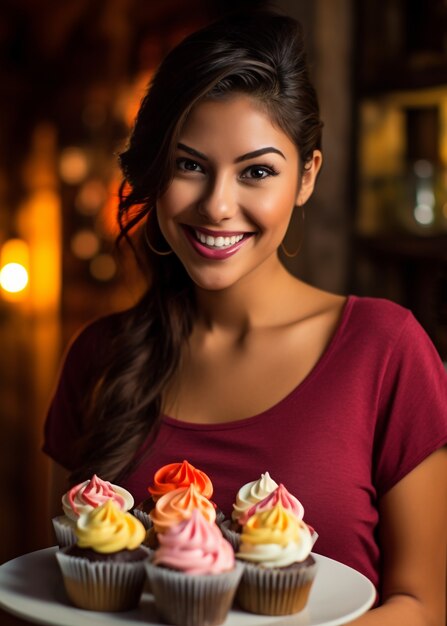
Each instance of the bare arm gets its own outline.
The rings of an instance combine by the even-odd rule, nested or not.
[[[390,490],[381,500],[380,507],[381,532],[380,537],[383,553],[383,605],[371,611],[351,624],[358,626],[441,626],[445,625],[446,601],[447,527],[447,447],[432,454]]]

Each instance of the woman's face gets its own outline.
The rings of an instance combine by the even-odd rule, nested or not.
[[[278,263],[277,250],[285,234],[294,206],[305,202],[312,192],[315,175],[306,173],[301,181],[299,176],[300,166],[298,152],[293,142],[278,126],[274,125],[268,114],[249,96],[237,95],[224,100],[199,102],[192,110],[181,131],[175,155],[175,169],[174,176],[166,191],[157,201],[157,216],[162,233],[197,286],[210,290],[225,289],[254,271],[273,263]],[[319,161],[314,168],[318,171]]]

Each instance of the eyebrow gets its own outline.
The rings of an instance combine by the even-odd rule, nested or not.
[[[278,149],[274,147],[269,146],[245,154],[240,156],[235,159],[235,163],[237,163],[248,160],[270,153],[275,153],[280,155],[285,160],[287,159],[282,152]],[[191,147],[188,146],[182,143],[178,143],[178,148],[186,152],[203,160],[207,161],[209,160],[207,156]]]

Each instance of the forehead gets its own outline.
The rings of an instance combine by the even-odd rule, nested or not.
[[[289,159],[297,160],[298,156],[296,146],[289,137],[274,121],[262,104],[246,95],[233,95],[224,99],[214,100],[204,100],[199,102],[193,107],[180,131],[179,140],[209,156],[218,155],[234,157],[268,146],[272,146],[281,150]]]

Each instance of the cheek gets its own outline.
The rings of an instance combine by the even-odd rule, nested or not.
[[[175,186],[171,185],[168,189],[157,201],[157,205],[159,221],[165,221],[165,219],[175,216],[179,208],[179,204],[180,198]]]
[[[269,227],[282,226],[284,222],[288,223],[295,205],[296,197],[296,188],[287,181],[282,184],[277,185],[273,188],[265,189],[256,195],[251,197],[250,202],[245,205],[251,207],[253,220],[259,222],[260,226]]]

